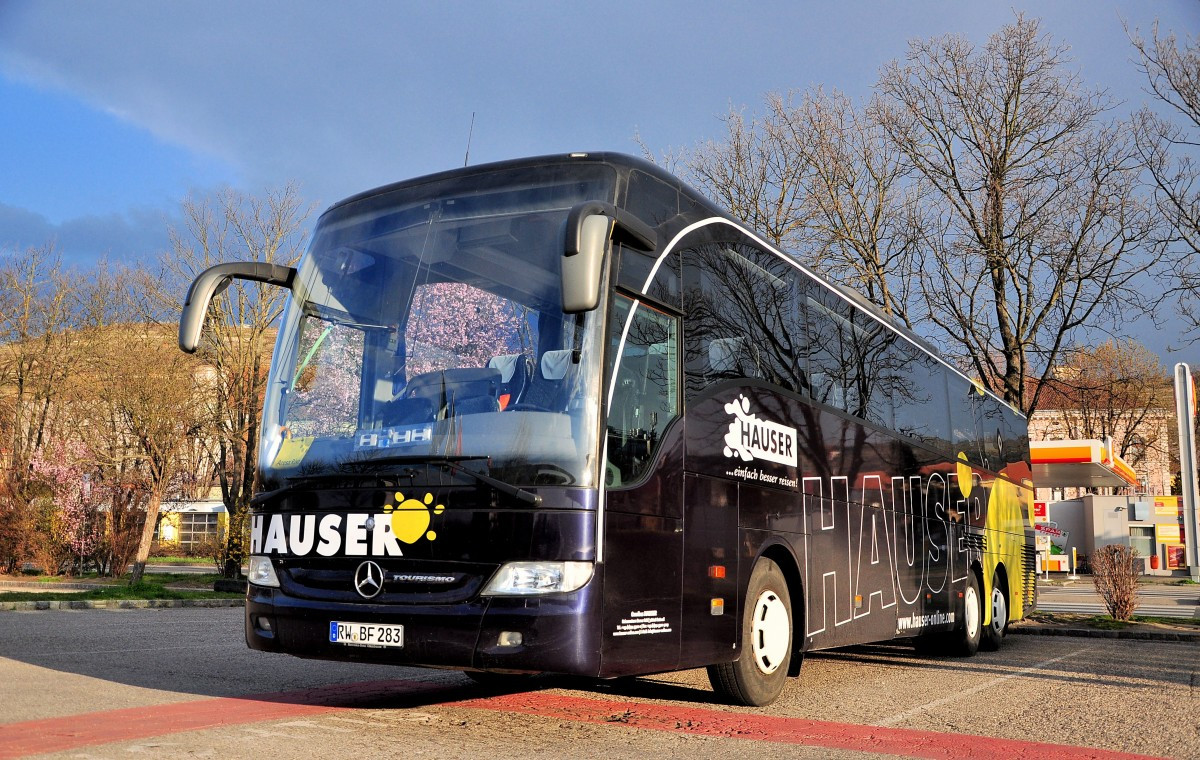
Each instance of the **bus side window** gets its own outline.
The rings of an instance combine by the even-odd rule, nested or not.
[[[675,319],[641,303],[630,317],[631,300],[617,295],[613,310],[613,323],[610,327],[609,374],[611,381],[611,397],[608,407],[606,484],[615,487],[635,482],[644,474],[652,460],[666,427],[679,413],[677,366],[678,344],[678,327]]]
[[[894,333],[874,319],[831,292],[814,289],[804,300],[803,306],[808,326],[808,358],[815,399],[887,428],[892,428],[894,417],[890,386],[893,382],[892,368],[885,358],[895,340]]]
[[[1018,413],[1006,407],[1002,411],[1004,426],[1002,437],[1003,441],[1001,455],[1002,462],[1007,465],[1022,463],[1028,464],[1030,458],[1029,441],[1025,422]]]
[[[753,283],[750,300],[757,318],[748,320],[749,342],[758,354],[760,371],[758,376],[794,392],[808,393],[807,365],[804,357],[807,347],[802,311],[799,301],[808,289],[809,283],[805,276],[777,256],[763,251],[750,245],[741,245],[738,250],[747,262],[744,266],[747,281]]]
[[[834,296],[815,290],[806,297],[804,306],[807,317],[808,341],[808,365],[813,387],[812,393],[815,400],[846,411],[851,411],[856,407],[855,376],[856,367],[852,357],[848,352],[852,347],[847,307]],[[841,315],[835,310],[840,309],[846,313]]]
[[[758,378],[802,393],[807,387],[803,363],[799,357],[803,350],[802,322],[794,303],[800,284],[793,268],[776,256],[767,254],[744,241],[700,243],[683,254],[684,310],[687,314],[688,331],[686,336],[687,386],[689,396],[701,394],[715,381]]]
[[[947,379],[948,398],[953,439],[951,454],[957,457],[959,453],[965,454],[969,463],[978,466],[984,466],[983,451],[978,430],[978,408],[983,400],[973,384],[957,375],[949,375]]]
[[[923,442],[935,451],[945,453],[950,439],[948,400],[944,372],[931,356],[902,341],[892,345],[889,363],[894,372],[890,387],[895,415],[895,430]]]
[[[724,379],[735,379],[745,377],[760,377],[761,372],[756,349],[743,337],[730,337],[726,338],[716,338],[711,341],[708,348],[709,368],[707,379],[712,382]]]
[[[895,342],[895,333],[863,313],[856,311],[852,313],[854,330],[858,408],[858,415],[885,428],[892,428],[894,424],[894,411],[890,394],[891,370],[886,360],[890,347]]]
[[[993,471],[999,471],[1005,464],[1001,456],[1004,444],[1003,439],[1003,431],[1005,426],[1004,417],[1005,407],[991,396],[984,396],[980,404],[980,421],[979,430],[985,463],[985,467]]]

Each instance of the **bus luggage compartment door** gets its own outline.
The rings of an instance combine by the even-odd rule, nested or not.
[[[736,659],[738,653],[735,647],[740,617],[738,529],[739,521],[738,483],[689,474],[684,477],[685,530],[683,551],[681,668],[702,666]]]

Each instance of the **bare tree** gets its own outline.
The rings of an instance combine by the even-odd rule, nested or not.
[[[174,327],[155,320],[145,278],[138,272],[101,265],[84,290],[90,382],[76,403],[90,411],[78,435],[89,440],[100,472],[118,487],[112,487],[114,566],[134,560],[132,583],[141,581],[162,504],[186,460],[185,454],[191,441],[204,437],[207,420],[203,403],[206,390],[204,369],[196,357],[178,352]],[[116,517],[132,513],[144,516],[141,529],[131,538],[119,534]]]
[[[776,245],[794,253],[805,265],[838,282],[854,288],[898,321],[911,328],[920,238],[918,187],[906,181],[900,155],[886,140],[886,134],[841,93],[818,90],[765,95],[765,115],[748,117],[740,110],[730,110],[723,118],[725,137],[667,157],[685,178]]]
[[[1170,427],[1161,425],[1164,412],[1173,408],[1171,379],[1156,354],[1133,340],[1109,340],[1097,346],[1077,348],[1066,355],[1052,378],[1047,380],[1041,396],[1043,410],[1056,410],[1054,421],[1068,439],[1101,439],[1112,436],[1117,454],[1137,469],[1153,451],[1165,458],[1170,448]]]
[[[136,557],[135,583],[144,567],[161,502],[184,459],[181,453],[198,434],[198,364],[175,348],[175,329],[147,322],[146,293],[138,273],[104,264],[84,274],[64,269],[50,248],[30,250],[0,265],[0,421],[8,455],[0,490],[0,561],[10,568],[19,554],[43,558],[48,573],[62,563],[52,560],[71,542],[70,558],[82,565],[87,560],[118,574]],[[97,540],[81,536],[84,529],[97,532]]]
[[[78,366],[72,344],[78,337],[72,330],[77,326],[76,281],[63,267],[60,259],[51,246],[26,250],[0,263],[0,384],[5,389],[0,397],[0,418],[5,426],[11,473],[24,473],[31,456],[52,435],[59,409],[55,399]]]
[[[797,246],[832,280],[856,289],[891,317],[910,328],[914,326],[916,271],[920,269],[920,188],[904,179],[905,168],[898,151],[888,142],[886,133],[841,93],[816,90],[804,93],[797,104],[794,96],[768,95],[769,123],[777,142],[798,155],[791,163],[805,168],[801,177],[806,224]]]
[[[936,340],[1007,401],[1028,412],[1038,407],[1041,382],[1027,388],[1028,378],[1047,378],[1079,329],[1105,317],[1117,320],[1123,304],[1137,303],[1133,277],[1148,270],[1154,259],[1144,248],[1152,224],[1139,190],[1141,162],[1128,125],[1104,121],[1113,104],[1105,92],[1084,90],[1078,74],[1070,71],[1066,48],[1041,33],[1038,21],[1019,17],[993,34],[981,50],[957,35],[912,42],[905,62],[894,61],[883,68],[871,112],[929,191],[934,217],[944,219],[942,227],[927,230],[928,258],[921,282]]]
[[[130,328],[123,341],[130,354],[119,369],[108,376],[105,389],[108,403],[119,425],[128,430],[134,446],[129,453],[146,489],[146,519],[138,546],[132,582],[139,581],[148,556],[160,506],[183,463],[182,454],[189,440],[201,434],[205,421],[196,404],[205,391],[200,368],[193,357],[179,352],[171,339],[175,334],[167,334],[151,325],[141,323]]]
[[[1109,118],[1113,103],[1103,91],[1086,91],[1062,47],[1040,32],[1038,22],[1018,18],[995,33],[980,50],[958,36],[912,42],[907,58],[884,67],[870,106],[860,111],[840,93],[769,94],[764,117],[747,117],[735,110],[725,116],[726,138],[701,145],[682,160],[689,180],[779,244],[796,250],[810,266],[860,292],[896,320],[930,337],[951,358],[1004,398],[1027,412],[1037,407],[1039,391],[1063,352],[1071,350],[1084,327],[1119,323],[1125,311],[1141,301],[1135,277],[1154,267],[1153,220],[1140,180],[1143,165],[1129,125]]]
[[[1138,586],[1137,580],[1142,571],[1142,564],[1136,550],[1124,545],[1115,544],[1099,547],[1090,558],[1093,584],[1103,600],[1110,615],[1114,620],[1130,621],[1139,603]]]
[[[48,442],[59,434],[64,416],[60,400],[80,363],[73,346],[78,336],[72,328],[77,324],[76,279],[64,268],[52,245],[19,252],[6,252],[0,263],[0,435],[3,439],[3,467],[0,471],[0,565],[12,569],[21,558],[43,553],[37,547],[58,540],[46,531],[47,521],[35,519],[34,501],[43,495],[31,465]]]
[[[764,117],[752,117],[748,123],[742,111],[731,108],[722,118],[727,134],[722,141],[709,140],[679,158],[687,180],[779,247],[794,249],[805,247],[804,229],[808,226],[811,210],[806,200],[806,182],[812,173],[802,153],[789,143],[789,130],[781,123],[782,114],[772,110]]]
[[[1139,54],[1138,67],[1146,75],[1149,92],[1178,119],[1173,120],[1149,108],[1142,109],[1135,117],[1136,145],[1152,179],[1157,207],[1165,226],[1162,244],[1170,254],[1172,280],[1167,285],[1167,294],[1176,296],[1179,310],[1189,328],[1192,341],[1200,337],[1200,240],[1200,163],[1197,159],[1200,146],[1200,40],[1194,37],[1180,42],[1174,34],[1161,35],[1156,23],[1148,41],[1135,31],[1130,33],[1131,41]]]
[[[228,515],[226,576],[238,577],[245,553],[248,507],[256,488],[259,421],[276,322],[283,305],[285,292],[271,285],[238,283],[213,300],[199,353],[201,361],[213,368],[211,403],[208,410],[213,427],[211,455],[216,464],[222,496]],[[197,274],[215,264],[239,259],[292,265],[299,257],[305,240],[302,227],[309,213],[293,184],[257,197],[227,190],[212,198],[187,200],[183,205],[185,228],[172,231],[172,251],[165,258],[167,296],[177,317],[188,285]]]

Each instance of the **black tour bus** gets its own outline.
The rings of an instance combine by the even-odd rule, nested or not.
[[[337,203],[321,215],[308,250],[295,268],[261,263],[219,264],[196,277],[180,322],[180,348],[195,351],[212,295],[235,277],[290,289],[274,352],[262,419],[259,495],[252,506],[245,635],[251,648],[309,657],[460,669],[480,679],[497,674],[554,673],[610,678],[707,666],[715,691],[734,703],[761,705],[774,700],[808,651],[909,636],[927,651],[964,654],[998,646],[1008,624],[1033,609],[1035,577],[1027,426],[1021,415],[947,364],[924,340],[892,324],[854,293],[829,283],[648,161],[607,153],[552,156],[465,168],[386,186]]]

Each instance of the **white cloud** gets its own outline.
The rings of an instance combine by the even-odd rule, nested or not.
[[[0,203],[0,250],[15,252],[46,246],[52,246],[67,263],[86,267],[103,258],[123,262],[155,262],[169,247],[168,225],[179,225],[179,220],[158,209],[143,208],[121,213],[83,216],[55,224],[39,213]]]
[[[612,71],[630,66],[612,45],[618,39],[599,26],[570,30],[563,15],[538,5],[519,23],[512,23],[512,6],[475,5],[469,12],[367,4],[261,3],[87,3],[42,2],[10,8],[0,27],[0,66],[25,81],[72,92],[89,103],[145,129],[158,138],[235,166],[252,185],[275,184],[293,178],[326,203],[374,185],[457,165],[465,152],[471,112],[478,111],[473,156],[485,160],[580,148],[633,150],[633,116],[622,116]]]

